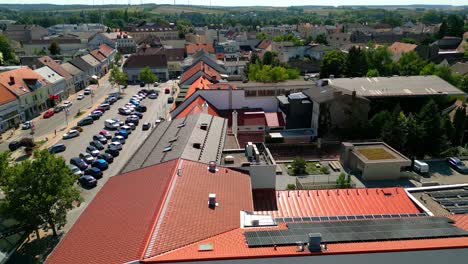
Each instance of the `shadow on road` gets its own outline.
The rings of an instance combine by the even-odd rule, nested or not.
[[[24,244],[11,256],[6,264],[32,264],[43,263],[50,252],[53,250],[60,239],[60,236],[54,237],[51,234],[42,238],[33,240]]]

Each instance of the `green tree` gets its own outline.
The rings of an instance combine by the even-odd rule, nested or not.
[[[259,40],[264,40],[269,38],[269,35],[264,32],[260,32],[256,34],[256,38]]]
[[[444,20],[439,28],[439,30],[437,34],[437,37],[440,39],[448,35],[448,25],[446,20]]]
[[[422,69],[419,74],[422,75],[431,75],[435,74],[436,69],[436,65],[435,64],[431,62],[431,63],[426,64]]]
[[[373,69],[377,70],[380,76],[388,76],[393,74],[394,68],[394,64],[392,59],[392,55],[389,50],[385,47],[378,47],[376,48],[372,47],[367,50],[366,51],[366,55],[368,66],[369,69]]]
[[[265,65],[273,65],[277,64],[275,62],[277,59],[277,53],[275,52],[270,51],[266,51],[263,56],[263,61],[261,62]]]
[[[117,52],[114,57],[114,62],[115,64],[120,65],[122,58],[122,54],[119,52]]]
[[[426,104],[425,104],[417,115],[417,120],[421,125],[424,132],[421,136],[422,140],[424,144],[420,146],[424,151],[424,153],[429,155],[435,157],[439,156],[442,151],[447,139],[445,133],[442,121],[443,121],[437,105],[432,99]]]
[[[8,175],[7,170],[9,168],[9,164],[11,157],[11,152],[9,151],[5,151],[0,153],[0,186],[2,186],[4,182],[5,179],[6,181],[6,176]]]
[[[4,54],[3,55],[3,60],[5,65],[16,64],[18,64],[18,61],[15,54],[14,50],[11,46],[7,38],[2,34],[0,34],[0,53]]]
[[[45,226],[52,229],[54,236],[58,235],[56,231],[66,224],[66,213],[82,200],[79,190],[74,185],[76,179],[67,166],[63,158],[49,153],[47,150],[43,150],[34,152],[34,159],[21,162],[13,165],[8,168],[8,173],[2,187],[5,197],[4,209],[14,218],[19,221],[31,231],[43,226]]]
[[[366,77],[379,77],[380,75],[379,71],[376,69],[369,69],[366,74]]]
[[[424,129],[416,118],[413,114],[409,114],[407,121],[407,135],[406,152],[408,156],[412,159],[419,157],[423,158],[424,154],[424,149],[420,146],[424,146],[424,141],[423,136],[425,132]]]
[[[404,151],[407,141],[407,119],[404,113],[401,111],[399,106],[397,106],[392,114],[392,118],[386,123],[382,129],[381,135],[383,140],[388,144],[396,149],[400,151]]]
[[[291,164],[291,165],[294,175],[301,175],[306,174],[306,170],[307,164],[304,158],[300,157],[296,157]]]
[[[417,44],[417,41],[415,39],[407,37],[404,38],[400,41],[403,43],[413,44]]]
[[[454,14],[450,14],[447,19],[447,35],[449,36],[460,37],[463,35],[464,31],[464,22],[463,18],[458,15]]]
[[[437,66],[435,72],[433,73],[451,84],[455,86],[458,86],[458,78],[457,80],[456,75],[453,74],[451,69],[450,67],[445,65],[440,65],[442,66]]]
[[[318,43],[326,45],[328,45],[328,42],[325,34],[321,33],[323,34],[318,34],[315,39],[315,42]]]
[[[377,113],[370,119],[369,124],[369,137],[372,138],[376,138],[381,136],[381,132],[384,126],[392,117],[391,113],[386,110],[384,110]]]
[[[61,50],[57,42],[56,43],[55,41],[51,43],[49,47],[49,51],[51,55],[59,55],[61,52]]]
[[[421,59],[417,53],[413,51],[403,53],[399,60],[398,59],[397,68],[401,76],[409,76],[418,75],[424,67],[426,63],[425,61]]]
[[[147,67],[143,68],[139,75],[139,79],[147,84],[149,89],[150,84],[154,83],[154,82],[158,81],[158,77],[152,72],[151,68]]]
[[[322,59],[321,63],[320,72],[320,77],[323,78],[329,78],[330,75],[334,75],[334,77],[341,77],[345,75],[347,70],[346,68],[347,56],[344,52],[337,50],[327,51]]]
[[[365,52],[359,47],[352,46],[349,50],[347,58],[347,68],[348,72],[347,73],[348,77],[361,77],[365,75],[368,71],[368,67]]]
[[[463,143],[466,124],[467,122],[466,110],[462,107],[458,107],[455,112],[453,119],[454,133],[453,137],[451,141],[453,146],[458,146],[462,144]]]

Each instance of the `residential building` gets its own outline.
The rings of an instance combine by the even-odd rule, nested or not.
[[[93,32],[95,33],[102,32],[106,31],[107,27],[105,25],[97,23],[84,23],[82,24],[59,24],[49,27],[48,28],[49,32],[51,32],[51,34],[67,34],[71,33],[88,32]]]
[[[291,93],[288,95],[282,95],[278,96],[279,107],[283,113],[286,117],[286,128],[289,129],[303,128],[307,128],[311,127],[311,120],[313,105],[312,101],[305,95],[301,91],[296,93]]]
[[[51,55],[49,49],[52,43],[57,43],[60,49],[60,54],[58,55],[69,57],[76,55],[79,51],[87,48],[87,44],[82,41],[81,39],[72,37],[61,38],[60,36],[56,38],[38,39],[34,39],[24,43],[23,44],[22,48],[17,51],[22,53],[22,55],[35,55],[40,52],[44,52],[49,55]]]
[[[47,66],[45,66],[34,70],[34,72],[35,72],[41,76],[42,76],[42,79],[47,81],[50,85],[51,86],[49,90],[49,98],[55,103],[51,103],[51,105],[53,105],[67,98],[68,96],[66,88],[66,83],[65,78],[61,76],[57,73]]]
[[[66,71],[72,76],[75,89],[75,93],[76,92],[83,89],[89,85],[88,79],[83,71],[78,68],[70,63],[65,63],[60,65],[64,68],[65,72]]]
[[[238,42],[233,40],[229,40],[227,41],[218,43],[215,49],[219,46],[222,50],[220,52],[216,51],[216,55],[217,54],[221,52],[222,54],[222,59],[226,60],[227,61],[237,61],[240,57],[240,50]]]
[[[164,53],[165,53],[167,59],[167,63],[169,78],[171,79],[175,79],[180,76],[181,76],[182,72],[182,68],[181,64],[183,61],[185,57],[185,49],[181,48],[166,48],[160,51]]]
[[[213,82],[217,82],[221,80],[221,76],[219,72],[208,64],[207,65],[204,61],[200,60],[189,68],[184,71],[180,79],[179,84],[182,88],[187,88],[191,85],[199,78],[203,76],[207,79]]]
[[[96,75],[98,78],[101,77],[101,63],[90,54],[86,54],[88,55],[81,56],[81,59],[91,66],[93,69],[91,70],[95,73],[92,75]]]
[[[115,53],[116,55],[116,50],[110,47],[105,44],[101,44],[99,47],[99,49],[100,53],[104,55],[107,59],[107,65],[110,65],[114,63]]]
[[[4,35],[10,40],[14,40],[23,43],[27,43],[31,41],[32,40],[38,40],[45,36],[49,34],[48,30],[38,25],[34,25],[12,24],[8,24],[3,32]]]
[[[137,42],[148,37],[149,36],[153,36],[157,37],[162,40],[179,40],[179,32],[176,27],[174,23],[164,24],[159,24],[151,22],[146,22],[144,21],[137,24],[129,24],[125,29],[126,32],[136,39]]]
[[[278,54],[278,59],[282,62],[287,62],[293,58],[302,58],[306,57],[313,58],[317,60],[321,60],[325,53],[333,49],[332,47],[324,45],[318,44],[307,45],[297,46],[290,42],[272,42],[272,51],[277,52]]]
[[[89,41],[88,46],[92,49],[97,49],[102,43],[112,48],[117,49],[120,53],[127,54],[134,53],[136,50],[136,43],[132,37],[125,32],[113,32],[109,33],[98,33]]]
[[[15,95],[7,88],[0,84],[0,132],[3,132],[8,129],[18,126],[21,121],[20,104]]]
[[[67,97],[75,92],[74,82],[73,80],[73,76],[69,73],[59,64],[51,58],[47,56],[43,56],[45,57],[38,58],[37,61],[37,66],[33,67],[35,68],[43,66],[47,66],[65,79],[66,87],[64,92],[64,96]]]
[[[186,53],[189,56],[194,54],[201,50],[208,52],[206,53],[214,54],[215,52],[213,45],[209,43],[188,43],[185,45]]]
[[[165,81],[169,79],[168,64],[168,60],[163,48],[145,48],[140,50],[136,53],[131,55],[125,62],[123,66],[123,71],[128,75],[128,80],[133,82],[140,81],[139,76],[140,72],[146,67],[149,67],[152,71],[161,81]]]
[[[99,62],[100,66],[100,70],[99,72],[100,76],[104,76],[109,70],[108,64],[108,60],[106,56],[105,57],[103,53],[101,53],[99,49],[95,49],[90,52],[90,56],[91,55]]]
[[[22,67],[18,69],[6,72],[0,73],[0,85],[9,90],[17,99],[19,101],[17,114],[19,114],[19,119],[23,122],[31,119],[47,108],[47,101],[49,97],[49,89],[51,91],[50,82],[42,76],[28,67]],[[13,110],[10,114],[15,115]],[[8,103],[9,95],[6,98]],[[8,114],[5,119],[5,120],[9,118]]]
[[[383,142],[369,142],[355,143],[343,142],[340,160],[344,167],[350,169],[354,175],[359,175],[364,180],[380,180],[399,179],[402,175],[402,171],[406,168],[411,166],[411,160],[400,153]]]
[[[95,72],[95,68],[80,57],[77,57],[67,62],[73,65],[75,67],[82,71],[83,75],[83,77],[82,79],[85,86],[88,84],[90,79],[98,73]]]

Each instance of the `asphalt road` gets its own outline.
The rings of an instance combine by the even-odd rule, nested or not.
[[[150,133],[154,127],[154,123],[161,115],[167,118],[170,108],[167,104],[167,99],[170,95],[164,93],[164,88],[172,88],[172,81],[160,85],[157,89],[159,93],[158,99],[151,99],[147,98],[142,100],[141,104],[147,106],[147,112],[143,113],[143,117],[136,129],[132,131],[122,149],[119,156],[114,158],[114,162],[109,165],[109,169],[104,172],[103,178],[99,179],[97,187],[90,189],[81,188],[84,201],[81,206],[70,211],[67,217],[67,224],[63,229],[66,233],[77,219],[89,203],[95,196],[109,178],[119,173],[127,161],[135,152]],[[138,86],[129,86],[124,90],[125,94],[123,98],[112,105],[110,110],[106,111],[100,119],[95,121],[92,125],[83,127],[84,129],[80,136],[72,139],[64,140],[60,140],[59,143],[63,143],[68,147],[66,151],[59,154],[64,157],[68,164],[70,158],[78,156],[80,152],[84,152],[89,143],[92,139],[93,135],[98,134],[100,130],[104,129],[104,123],[106,119],[117,118],[124,121],[126,117],[119,114],[117,109],[127,103],[132,95],[136,94],[140,87]],[[142,130],[142,124],[146,122],[152,123],[152,129],[145,131]],[[59,136],[61,137],[66,131],[63,131]],[[102,152],[108,147],[106,145],[105,148]]]
[[[94,87],[92,88],[94,95],[93,99],[90,95],[85,96],[85,98],[81,100],[77,100],[76,98],[79,93],[83,93],[83,90],[76,94],[71,95],[67,100],[74,104],[69,109],[69,114],[67,119],[64,111],[55,114],[52,117],[45,119],[41,115],[33,119],[35,127],[35,132],[34,136],[35,138],[44,136],[49,134],[53,134],[55,129],[59,135],[61,129],[67,126],[67,122],[76,124],[77,121],[81,119],[81,117],[75,118],[74,117],[80,110],[85,111],[98,101],[103,101],[106,96],[111,92],[117,92],[118,88],[112,88],[109,82],[103,81],[99,87]],[[0,144],[0,153],[8,149],[8,145],[11,141],[20,139],[23,137],[30,137],[31,130],[17,130],[12,138],[7,140]]]

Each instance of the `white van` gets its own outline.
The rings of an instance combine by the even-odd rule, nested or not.
[[[110,119],[106,120],[105,121],[105,128],[112,130],[114,130],[118,128],[119,128],[119,124],[115,121]]]
[[[429,165],[423,161],[415,160],[414,163],[414,170],[422,174],[425,174],[429,172]]]

